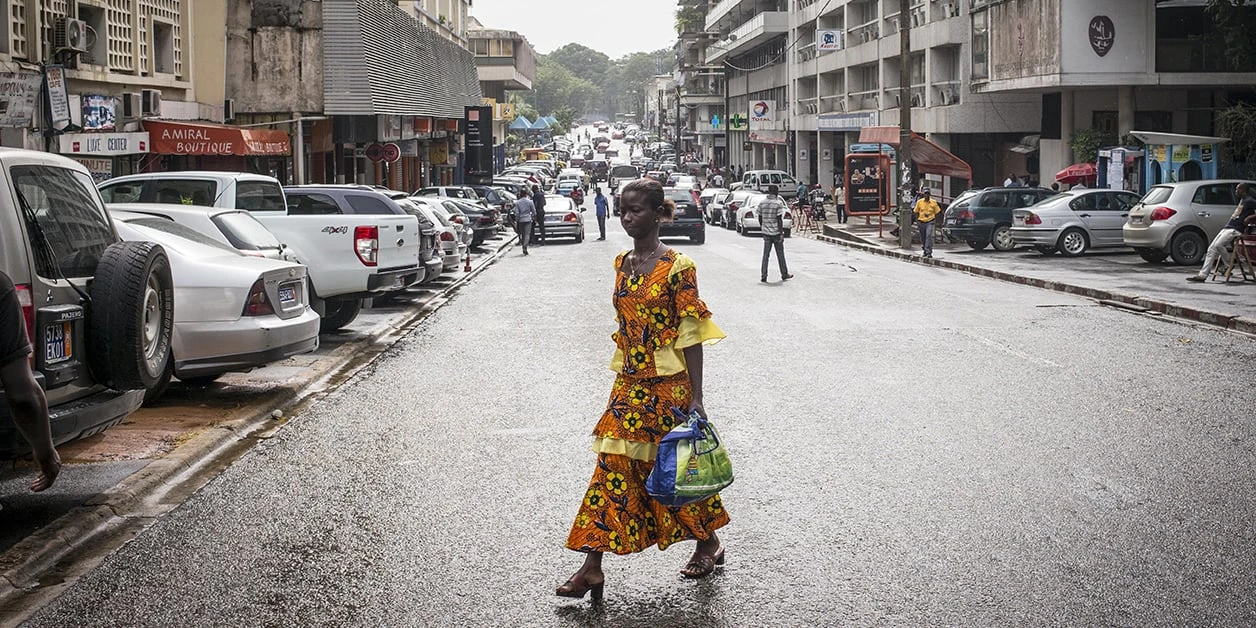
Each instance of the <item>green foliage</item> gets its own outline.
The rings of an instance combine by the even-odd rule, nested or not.
[[[638,111],[643,96],[645,83],[655,74],[670,70],[671,49],[633,53],[612,61],[607,55],[574,42],[538,58],[537,75],[533,82],[537,107],[542,112],[559,118],[558,109],[564,106],[572,108],[575,119],[589,111],[597,111],[610,118],[616,113]]]
[[[585,80],[596,85],[600,85],[610,67],[611,61],[607,55],[577,43],[569,43],[546,55],[548,59],[564,67],[577,77]]]
[[[1216,31],[1223,43],[1222,47],[1231,69],[1245,71],[1256,64],[1256,0],[1208,0],[1205,11],[1211,16],[1216,27]]]
[[[577,117],[577,111],[569,106],[562,106],[555,110],[553,115],[558,121],[560,131],[564,131],[571,128],[573,123]]]
[[[693,32],[701,30],[705,23],[705,11],[699,7],[693,6],[685,6],[676,10],[674,16],[675,20],[674,25],[677,33]]]
[[[1075,131],[1070,138],[1070,147],[1074,154],[1074,158],[1081,162],[1095,162],[1098,158],[1098,152],[1101,147],[1115,145],[1117,138],[1113,135],[1093,128]]]
[[[1256,161],[1256,106],[1244,103],[1239,103],[1217,112],[1216,122],[1219,133],[1231,140],[1224,145],[1229,157],[1239,162]]]

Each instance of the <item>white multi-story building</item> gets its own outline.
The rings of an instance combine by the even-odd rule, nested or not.
[[[1238,71],[1226,57],[1201,0],[912,0],[908,15],[900,15],[898,0],[679,0],[679,6],[705,9],[704,31],[695,36],[700,53],[694,63],[704,73],[721,72],[725,78],[727,162],[745,167],[775,167],[794,171],[801,179],[829,184],[864,127],[900,125],[900,28],[911,28],[909,96],[913,131],[966,161],[972,167],[974,185],[995,185],[1012,173],[1050,184],[1054,173],[1075,161],[1095,161],[1095,155],[1072,155],[1068,142],[1075,133],[1093,128],[1107,134],[1114,144],[1132,130],[1214,135],[1215,111],[1226,103],[1249,97],[1256,74]],[[697,70],[681,76],[687,86],[704,87]]]

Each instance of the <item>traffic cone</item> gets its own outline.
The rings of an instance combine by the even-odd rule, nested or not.
[[[469,248],[465,259],[464,272],[469,272],[472,270],[471,263],[471,256]]]

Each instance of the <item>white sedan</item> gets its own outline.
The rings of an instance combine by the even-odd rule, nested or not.
[[[175,204],[145,203],[112,203],[105,206],[110,212],[119,211],[167,219],[189,228],[248,255],[273,259],[288,259],[285,254],[286,247],[256,218],[246,210],[228,208]]]
[[[749,236],[753,232],[760,232],[758,217],[758,207],[760,203],[767,199],[767,195],[761,194],[755,194],[748,199],[744,205],[737,210],[736,227],[737,232]],[[790,237],[792,233],[792,212],[787,203],[782,216],[783,233],[785,237]]]
[[[148,403],[162,395],[172,376],[191,384],[208,383],[226,372],[243,372],[318,348],[319,315],[308,306],[306,266],[291,262],[248,256],[203,234],[164,218],[116,210],[110,212],[120,237],[127,241],[153,241],[163,246],[169,256],[174,285],[173,360],[160,381],[145,394]]]
[[[465,226],[451,221],[443,207],[433,199],[427,199],[420,197],[411,197],[407,199],[399,199],[397,202],[407,209],[411,207],[435,225],[438,243],[441,248],[443,270],[448,271],[457,270],[462,265],[470,245],[470,237],[467,233]]]

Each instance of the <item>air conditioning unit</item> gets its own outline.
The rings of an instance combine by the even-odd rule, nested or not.
[[[235,110],[234,99],[229,98],[224,100],[223,115],[224,121],[229,121],[235,118]]]
[[[161,116],[161,91],[154,89],[143,89],[141,92],[141,105],[140,110],[143,115]]]
[[[948,3],[944,5],[945,13],[947,17],[955,17],[959,16],[960,12],[960,7],[958,3]]]
[[[953,88],[948,87],[941,90],[941,100],[943,105],[950,105],[956,103],[957,101],[955,92]]]
[[[901,93],[896,91],[894,94],[894,107],[901,107]]]
[[[53,44],[56,51],[67,50],[77,52],[86,52],[88,48],[87,43],[87,23],[81,20],[62,17],[56,20],[54,27]]]
[[[847,105],[847,98],[838,98],[837,101],[837,107],[838,111],[846,111]]]
[[[124,92],[121,96],[122,117],[129,119],[136,119],[140,117],[141,113],[141,94],[134,92]]]
[[[924,100],[923,95],[919,94],[912,94],[911,98],[911,102],[913,107],[924,107]]]

